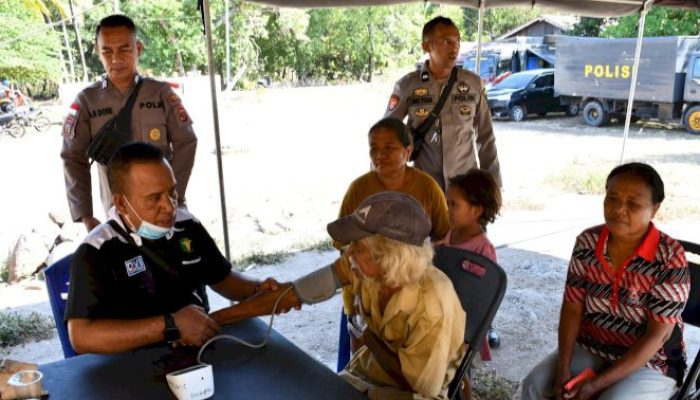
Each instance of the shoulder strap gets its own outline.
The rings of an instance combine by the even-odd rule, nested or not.
[[[457,75],[458,71],[458,67],[456,65],[452,70],[450,76],[446,85],[443,89],[440,98],[428,117],[414,130],[414,135],[419,135],[421,139],[426,133],[430,127],[434,124],[437,119],[456,80]]]
[[[131,116],[133,107],[137,96],[144,80],[144,77],[139,77],[138,81],[135,86],[125,104],[116,116],[117,124],[123,131],[124,129],[131,133]]]
[[[144,80],[144,78],[143,77],[139,77],[139,79],[134,88],[132,92],[126,102],[120,113],[127,109],[130,114],[134,104],[137,96]]]

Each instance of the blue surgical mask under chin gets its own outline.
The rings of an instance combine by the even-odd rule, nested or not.
[[[124,196],[125,201],[131,210],[141,219],[141,223],[137,230],[136,229],[136,234],[146,239],[152,240],[156,240],[164,237],[170,232],[172,228],[166,228],[158,226],[147,221],[140,217],[140,216],[134,209],[130,204]],[[126,215],[124,217],[131,226],[134,227],[134,225],[129,219]]]

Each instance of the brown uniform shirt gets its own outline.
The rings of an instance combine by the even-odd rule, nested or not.
[[[123,94],[105,78],[81,91],[71,106],[63,126],[63,143],[61,154],[63,160],[66,189],[71,215],[74,221],[93,214],[92,193],[89,161],[86,155],[86,151],[97,132],[104,124],[117,115],[133,90],[133,86],[127,93]],[[192,127],[192,122],[180,99],[167,83],[148,78],[143,78],[136,75],[135,84],[139,78],[144,80],[136,99],[132,113],[132,140],[150,143],[160,148],[171,163],[177,183],[177,188],[180,204],[184,204],[185,193],[196,153],[197,139]],[[106,167],[98,164],[101,198],[105,211],[112,206],[112,194],[109,188]]]
[[[483,90],[481,79],[475,74],[463,69],[459,69],[457,78],[434,126],[426,132],[424,144],[413,165],[432,176],[445,191],[449,178],[465,173],[471,168],[479,167],[492,173],[498,184],[502,186],[500,169],[490,111]],[[440,82],[431,77],[427,62],[420,69],[406,75],[396,83],[387,108],[385,116],[402,120],[408,115],[408,127],[417,128],[433,109],[447,80]]]

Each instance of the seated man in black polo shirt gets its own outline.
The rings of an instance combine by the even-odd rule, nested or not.
[[[172,170],[159,149],[146,143],[130,143],[120,148],[111,159],[108,170],[109,180],[115,206],[110,211],[109,220],[92,231],[74,254],[66,316],[71,343],[77,353],[113,353],[127,351],[151,344],[166,341],[188,346],[200,346],[220,331],[219,325],[206,313],[203,286],[208,284],[218,293],[232,300],[241,300],[263,290],[277,290],[277,283],[272,279],[258,282],[231,271],[231,265],[221,253],[203,226],[186,210],[177,208],[176,184]]]

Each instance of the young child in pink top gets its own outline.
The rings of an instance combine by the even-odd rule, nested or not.
[[[496,262],[496,252],[486,233],[486,225],[495,221],[501,206],[501,196],[500,189],[494,178],[489,172],[478,169],[470,169],[467,173],[450,179],[446,195],[449,212],[449,220],[451,229],[442,241],[436,244],[466,249],[478,253]],[[498,347],[500,340],[496,331],[490,327],[487,341],[482,342],[481,357],[485,362],[491,360],[490,347]]]

